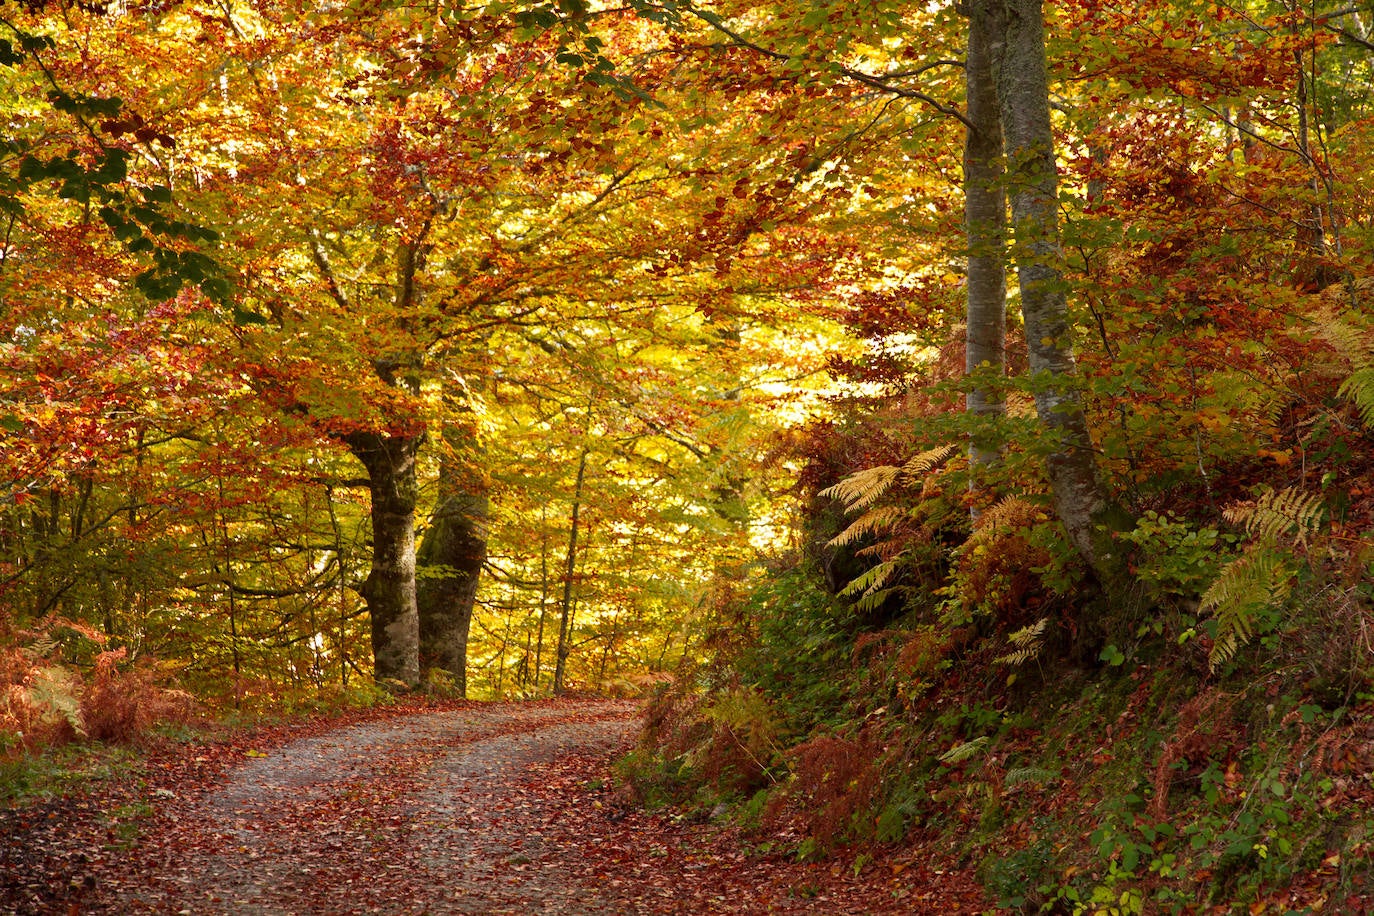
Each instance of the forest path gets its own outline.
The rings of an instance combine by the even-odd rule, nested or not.
[[[567,700],[547,703],[472,704],[332,728],[261,752],[250,748],[211,785],[148,788],[157,811],[132,849],[105,853],[89,863],[92,885],[71,913],[286,914],[541,914],[572,916],[688,914],[846,914],[979,912],[983,899],[967,876],[884,862],[857,871],[849,863],[801,864],[777,855],[749,854],[736,833],[617,805],[610,766],[633,739],[637,706],[621,701]]]

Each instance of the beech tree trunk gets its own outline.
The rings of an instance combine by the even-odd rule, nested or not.
[[[1004,145],[999,109],[996,67],[1004,33],[1004,12],[1001,0],[970,0],[963,9],[969,20],[968,43],[965,69],[967,126],[964,156],[965,217],[967,240],[966,372],[981,374],[966,396],[966,410],[977,420],[992,421],[1005,415],[1005,400],[995,381],[1004,376],[1006,309],[1006,215],[1007,205],[1002,164]],[[998,463],[1002,447],[996,436],[983,429],[984,423],[976,423],[970,444],[970,488],[979,488],[980,470]]]
[[[417,500],[416,454],[424,438],[423,434],[393,436],[381,433],[359,432],[344,437],[351,450],[367,469],[372,506],[373,553],[371,570],[361,589],[370,614],[375,677],[379,680],[393,680],[412,688],[420,681],[418,616],[416,588],[415,511]]]
[[[1058,221],[1058,187],[1049,101],[1041,0],[1004,0],[1005,26],[998,85],[1007,156],[1013,235],[1013,254],[1017,268],[1030,367],[1034,377],[1036,412],[1053,445],[1046,464],[1057,513],[1072,543],[1105,587],[1121,581],[1125,565],[1112,539],[1109,523],[1118,515],[1101,480],[1082,403],[1072,341]]]
[[[466,696],[466,666],[467,646],[480,574],[487,553],[486,532],[489,509],[488,496],[478,487],[457,485],[460,472],[445,461],[441,467],[439,500],[418,551],[417,607],[419,620],[420,660],[422,676],[437,668],[453,677],[459,696]]]

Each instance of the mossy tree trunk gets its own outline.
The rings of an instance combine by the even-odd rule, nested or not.
[[[1037,415],[1050,441],[1047,469],[1057,514],[1077,551],[1109,592],[1125,581],[1125,561],[1114,541],[1113,528],[1120,525],[1120,510],[1113,504],[1101,478],[1082,401],[1079,373],[1075,362],[1058,213],[1058,187],[1045,52],[1043,14],[1041,0],[1004,0],[1005,29],[998,70],[998,88],[1006,150],[1013,244]]]
[[[990,422],[976,424],[970,443],[971,487],[980,488],[980,470],[998,463],[1001,450],[995,431],[984,428],[1005,414],[1005,399],[997,384],[1005,373],[1006,281],[1006,196],[1003,169],[1004,146],[999,107],[996,68],[1004,33],[1004,11],[1001,0],[968,0],[963,9],[969,19],[968,42],[965,71],[967,92],[967,122],[964,156],[965,217],[967,245],[966,372],[979,375],[966,395],[966,410],[976,419]]]
[[[366,466],[371,500],[373,547],[371,571],[360,590],[370,613],[375,676],[379,680],[394,680],[410,688],[419,684],[419,638],[416,588],[415,513],[417,498],[416,455],[424,439],[424,434],[394,435],[371,432],[355,432],[344,438],[352,452]]]
[[[490,501],[484,485],[463,469],[450,454],[441,460],[438,501],[418,551],[417,607],[419,619],[420,659],[422,677],[437,668],[450,674],[459,695],[466,696],[467,645],[480,576],[487,552],[486,534]]]

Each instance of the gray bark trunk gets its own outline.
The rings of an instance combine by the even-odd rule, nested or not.
[[[1001,0],[971,0],[966,7],[969,23],[966,73],[968,126],[964,154],[965,217],[968,248],[967,265],[966,371],[999,380],[1004,374],[1006,299],[1005,254],[1007,206],[1003,170],[1003,143],[995,65],[1001,50],[1004,13]],[[970,488],[979,489],[980,470],[998,463],[1001,443],[978,422],[970,444]],[[974,384],[966,396],[966,410],[977,420],[994,420],[1005,414],[1005,400],[994,382]]]
[[[573,583],[576,566],[576,555],[579,533],[579,523],[588,454],[588,450],[584,447],[579,461],[572,507],[568,545],[565,563],[560,623],[556,654],[553,688],[554,695],[562,695],[565,689],[566,663],[572,647]]]
[[[360,591],[366,601],[371,619],[375,677],[413,687],[419,684],[419,639],[415,568],[415,510],[417,499],[416,454],[424,438],[422,434],[396,436],[367,432],[350,434],[345,441],[367,469],[372,506],[373,552],[371,570]]]
[[[460,696],[466,696],[466,667],[467,645],[481,569],[486,559],[486,530],[489,508],[488,496],[481,492],[463,492],[451,486],[441,488],[440,500],[418,551],[417,607],[419,618],[420,658],[422,675],[438,668],[449,673]]]
[[[1005,0],[1006,20],[998,87],[1007,154],[1014,248],[1031,373],[1035,378],[1037,416],[1053,442],[1047,468],[1056,511],[1076,549],[1105,586],[1120,581],[1124,566],[1106,525],[1116,514],[1100,477],[1080,393],[1069,319],[1058,219],[1058,186],[1049,102],[1041,0]]]

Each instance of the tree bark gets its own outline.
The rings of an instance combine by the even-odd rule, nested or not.
[[[1051,439],[1047,468],[1057,514],[1077,551],[1105,586],[1111,587],[1123,579],[1124,562],[1114,543],[1109,523],[1119,515],[1100,477],[1079,388],[1079,379],[1073,350],[1058,220],[1058,187],[1049,99],[1041,0],[1003,0],[1006,18],[998,85],[1007,156],[1015,260],[1038,418]]]
[[[460,696],[466,696],[466,667],[467,645],[481,570],[487,554],[486,532],[489,510],[488,496],[477,487],[455,486],[456,469],[441,466],[440,498],[418,552],[417,607],[419,620],[420,660],[422,676],[438,668],[449,673]]]
[[[584,447],[579,461],[572,507],[567,553],[565,563],[559,634],[557,643],[553,689],[554,695],[562,695],[565,689],[564,683],[567,660],[571,652],[573,603],[573,582],[576,566],[576,555],[579,533],[579,522],[589,449]]]
[[[966,394],[966,410],[976,420],[970,443],[970,489],[980,488],[980,471],[998,463],[1002,450],[995,434],[984,428],[1005,414],[1005,400],[995,381],[1004,375],[1006,307],[1006,197],[1002,162],[1004,145],[998,97],[996,68],[1004,33],[1004,13],[1001,0],[970,0],[964,8],[969,20],[966,66],[967,127],[964,154],[965,217],[967,241],[966,373],[981,375]]]
[[[419,685],[419,633],[416,589],[415,514],[418,492],[415,457],[424,439],[424,434],[394,435],[358,431],[345,437],[346,444],[367,469],[372,506],[373,553],[371,570],[360,591],[367,604],[371,619],[375,677],[379,680],[394,680],[410,688]]]

